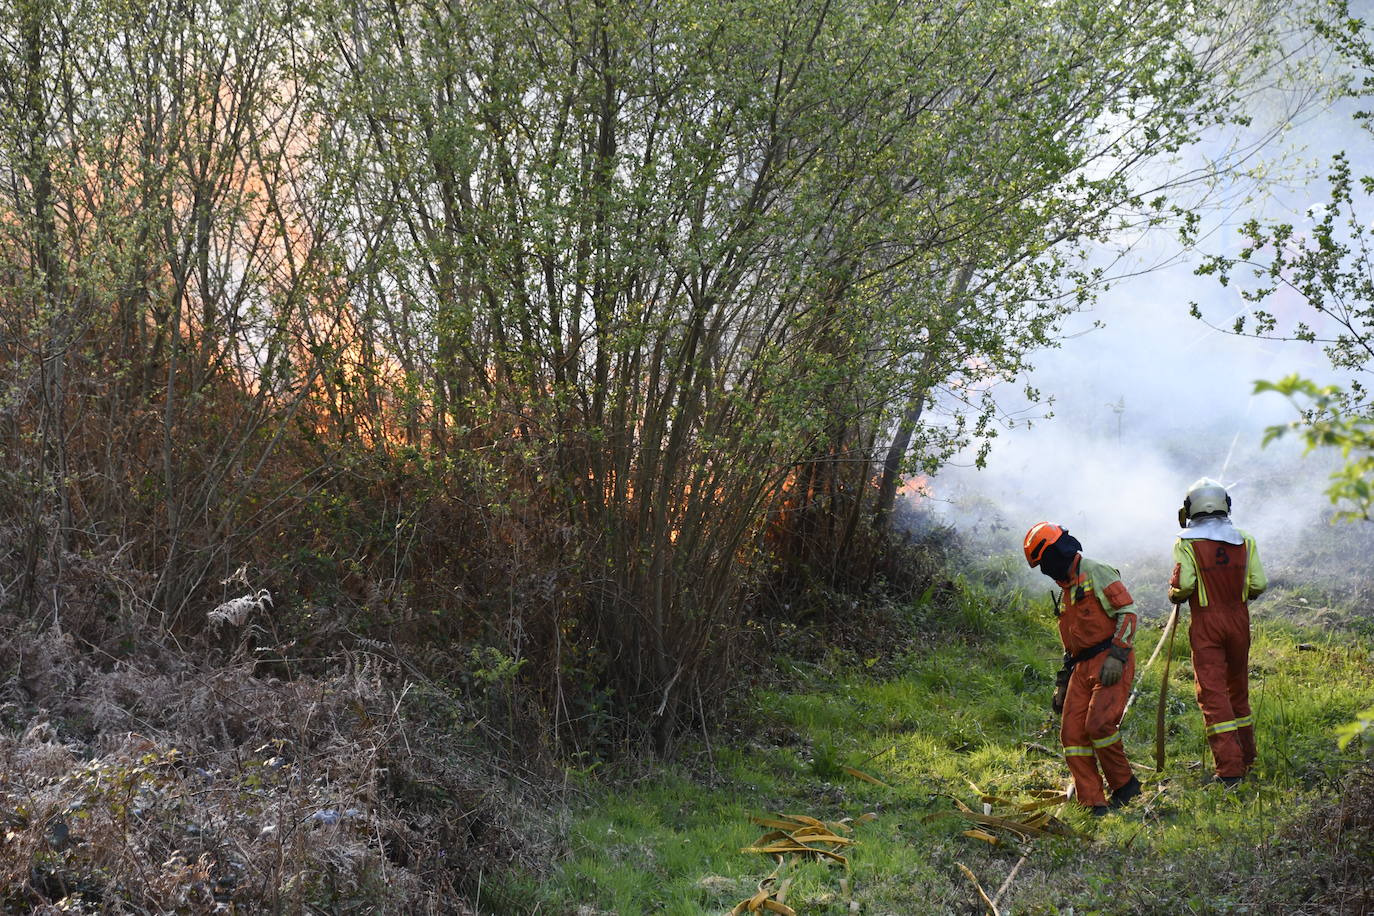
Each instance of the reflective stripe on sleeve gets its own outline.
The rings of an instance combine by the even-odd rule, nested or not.
[[[1114,636],[1115,641],[1118,645],[1128,648],[1132,647],[1136,626],[1136,618],[1134,613],[1127,612],[1118,615],[1118,621]]]

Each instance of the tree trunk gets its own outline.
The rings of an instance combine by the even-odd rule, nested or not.
[[[950,328],[955,325],[964,305],[963,300],[973,275],[973,265],[962,266],[952,279],[946,309],[937,322],[932,321],[919,375],[920,385],[904,410],[893,441],[885,457],[873,522],[875,530],[881,535],[888,534],[902,464],[921,418],[930,389],[930,383]]]

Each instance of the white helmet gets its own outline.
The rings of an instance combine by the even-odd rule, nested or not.
[[[1180,525],[1186,525],[1188,521],[1203,516],[1220,515],[1229,515],[1232,501],[1225,488],[1218,481],[1208,478],[1200,478],[1189,487],[1179,514]]]

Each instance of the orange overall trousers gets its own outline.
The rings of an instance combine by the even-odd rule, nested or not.
[[[1247,546],[1204,539],[1189,541],[1207,603],[1201,604],[1197,590],[1189,598],[1191,647],[1197,700],[1203,714],[1207,737],[1218,777],[1242,777],[1257,757],[1248,686],[1248,658],[1250,643],[1249,609],[1245,600],[1247,557]]]
[[[1119,726],[1134,676],[1135,662],[1134,651],[1127,660],[1120,681],[1109,687],[1101,684],[1097,676],[1108,655],[1105,651],[1075,666],[1070,679],[1062,713],[1061,738],[1065,759],[1074,782],[1075,794],[1080,804],[1089,807],[1107,805],[1102,780],[1104,775],[1110,790],[1119,788],[1131,780],[1133,772],[1123,747]]]

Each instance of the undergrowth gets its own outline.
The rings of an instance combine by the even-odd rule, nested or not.
[[[1210,761],[1192,688],[1185,628],[1176,637],[1166,715],[1168,758],[1163,774],[1153,773],[1153,735],[1162,660],[1140,680],[1140,693],[1123,727],[1127,750],[1146,788],[1138,803],[1101,821],[1068,804],[1058,814],[1084,838],[1042,837],[1021,844],[1005,836],[996,847],[964,836],[949,813],[959,800],[977,809],[980,791],[1012,798],[1063,787],[1068,773],[1058,753],[1057,721],[1047,707],[1060,652],[1046,603],[1018,594],[994,594],[964,581],[915,597],[880,661],[875,640],[812,652],[777,665],[771,678],[737,701],[733,719],[673,768],[617,778],[610,792],[588,781],[588,803],[574,818],[565,860],[535,877],[508,877],[485,888],[482,907],[505,913],[727,913],[771,875],[792,878],[786,902],[800,913],[983,913],[973,879],[991,896],[1020,863],[998,904],[1004,914],[1368,912],[1374,878],[1369,852],[1370,776],[1357,749],[1338,750],[1335,730],[1371,701],[1372,641],[1356,632],[1306,629],[1256,609],[1251,685],[1260,757],[1251,779],[1232,791],[1210,783]],[[774,861],[742,851],[763,832],[749,817],[784,812],[838,821],[876,812],[873,821],[856,825],[847,866]],[[1158,620],[1145,622],[1139,644],[1142,665],[1160,635]],[[876,777],[880,786],[850,774],[853,770]]]
[[[116,614],[74,589],[49,618],[0,614],[0,911],[38,913],[473,913],[546,914],[727,913],[776,871],[798,913],[978,913],[976,879],[992,894],[1021,863],[1000,901],[1005,913],[1364,912],[1371,908],[1371,775],[1359,775],[1361,741],[1339,751],[1335,732],[1371,703],[1370,631],[1294,625],[1265,604],[1257,605],[1251,681],[1261,752],[1254,779],[1232,793],[1206,784],[1209,761],[1190,687],[1185,633],[1177,641],[1167,715],[1170,761],[1163,777],[1148,770],[1160,666],[1146,674],[1123,733],[1148,789],[1139,804],[1103,822],[1060,812],[1086,839],[1045,837],[993,846],[965,836],[948,813],[986,792],[1013,798],[1062,787],[1066,774],[1048,701],[1060,651],[1044,598],[960,578],[929,576],[862,602],[837,593],[812,600],[839,603],[815,623],[761,622],[756,644],[780,653],[750,666],[723,719],[711,719],[672,762],[582,754],[562,773],[550,767],[547,740],[506,727],[521,717],[515,660],[498,652],[456,646],[422,672],[389,642],[277,633],[264,605],[234,633],[172,636],[131,596]],[[771,812],[815,816],[853,833],[846,866],[788,862],[742,853],[764,830],[749,818]],[[1160,633],[1147,619],[1139,643],[1144,656]]]
[[[526,779],[541,755],[527,753],[521,763],[487,753],[493,742],[468,690],[422,676],[385,642],[359,640],[355,645],[275,639],[270,620],[259,616],[230,634],[175,635],[161,630],[132,601],[119,616],[77,596],[59,603],[60,614],[36,618],[0,611],[0,913],[469,913],[484,871],[535,867],[545,843],[543,823],[522,817],[529,809],[545,807],[559,786],[542,773]]]

